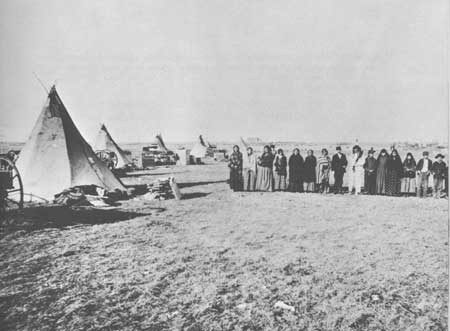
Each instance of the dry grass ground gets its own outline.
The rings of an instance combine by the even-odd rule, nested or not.
[[[138,199],[123,202],[118,208],[103,212],[88,210],[69,211],[59,208],[39,208],[20,214],[8,214],[2,221],[0,248],[0,325],[6,330],[393,330],[447,330],[448,274],[448,215],[447,200],[358,196],[310,195],[283,193],[231,193],[225,182],[227,175],[226,164],[213,165],[158,169],[159,176],[176,175],[186,199],[179,201],[145,201]],[[124,178],[128,184],[145,183],[155,176]],[[273,308],[278,300],[295,307],[295,312]]]

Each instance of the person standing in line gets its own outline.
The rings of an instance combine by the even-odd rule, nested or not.
[[[275,157],[277,155],[276,146],[273,144],[270,145],[270,150],[271,154]]]
[[[307,192],[314,192],[315,190],[316,174],[316,168],[317,162],[316,158],[313,154],[313,150],[308,150],[306,158],[305,158],[303,175],[304,187],[304,191]]]
[[[401,185],[401,181],[403,170],[403,165],[400,157],[396,149],[393,149],[388,159],[387,166],[386,189],[387,195],[394,196],[398,196],[400,193]]]
[[[376,179],[377,161],[374,156],[375,151],[372,146],[372,148],[368,151],[368,156],[365,160],[364,167],[365,173],[364,186],[367,193],[367,194],[372,195],[376,194]]]
[[[274,191],[285,191],[286,189],[287,165],[287,160],[284,154],[282,149],[278,149],[277,155],[275,156],[274,165]]]
[[[256,157],[253,151],[252,147],[248,147],[247,150],[247,157],[243,157],[243,177],[244,183],[243,187],[244,191],[254,191],[255,189],[256,177],[256,172],[257,164]]]
[[[242,154],[239,150],[239,148],[236,144],[233,148],[233,153],[230,155],[229,159],[230,177],[229,181],[230,187],[233,191],[241,191],[243,186],[242,175],[243,158]]]
[[[267,144],[264,148],[263,154],[259,157],[257,163],[258,167],[257,168],[256,185],[255,187],[256,191],[266,191],[273,192],[273,174],[272,170],[274,158],[268,145]]]
[[[382,149],[378,157],[377,161],[376,182],[376,194],[379,195],[385,195],[386,193],[386,187],[387,167],[388,155],[386,149]]]
[[[441,197],[441,193],[443,189],[444,182],[447,175],[447,168],[446,164],[443,160],[444,156],[440,153],[436,155],[436,157],[437,161],[434,162],[432,166],[431,171],[433,174],[433,192],[434,198],[438,199]]]
[[[322,155],[318,158],[317,162],[316,177],[319,190],[320,193],[328,193],[329,189],[329,174],[331,166],[331,161],[329,156],[328,155],[328,150],[324,148],[323,148],[321,152]]]
[[[406,196],[408,196],[412,194],[416,195],[416,162],[412,154],[413,153],[408,152],[406,157],[403,163],[403,176],[401,184],[401,193]]]
[[[339,145],[336,149],[337,153],[333,156],[331,166],[332,170],[334,173],[334,192],[335,194],[342,193],[343,193],[343,177],[346,171],[346,168],[348,164],[345,154],[342,153],[342,149]]]
[[[300,150],[296,147],[289,159],[289,192],[303,192],[303,188],[302,175],[303,165],[304,161],[302,156],[300,154]]]
[[[364,174],[364,166],[365,162],[363,158],[363,152],[359,145],[355,145],[352,149],[352,153],[351,166],[349,174],[349,194],[352,194],[354,188],[355,192],[355,195],[359,195],[361,192],[361,187],[363,186]]]
[[[424,150],[423,154],[423,158],[418,161],[416,169],[418,181],[417,186],[417,197],[425,197],[427,196],[429,176],[431,172],[432,165],[432,161],[429,158],[429,152]]]

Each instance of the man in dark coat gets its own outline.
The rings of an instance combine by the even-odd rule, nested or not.
[[[334,180],[335,178],[334,187],[334,194],[343,193],[343,177],[348,163],[345,155],[343,154],[340,146],[339,145],[336,149],[337,153],[333,156],[331,166],[332,170],[334,173]]]
[[[368,156],[365,161],[364,167],[365,171],[365,189],[368,194],[372,195],[376,194],[376,188],[377,160],[374,156],[375,151],[372,147],[368,152]]]
[[[443,155],[439,153],[436,157],[437,161],[433,163],[431,170],[433,174],[433,194],[435,198],[440,198],[446,175],[447,177],[447,167],[444,161],[443,160],[444,156]]]

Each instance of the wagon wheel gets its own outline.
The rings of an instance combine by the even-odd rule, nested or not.
[[[0,157],[0,203],[2,208],[5,209],[10,205],[15,205],[19,208],[23,207],[24,194],[22,180],[17,168],[13,162],[7,157]]]
[[[117,166],[118,162],[118,158],[116,154],[112,151],[105,149],[107,150],[99,150],[95,151],[95,153],[100,160],[108,166],[108,168],[113,169],[115,169]]]

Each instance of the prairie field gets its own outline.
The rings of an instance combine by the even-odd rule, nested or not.
[[[183,200],[148,201],[140,197],[121,202],[111,209],[77,208],[34,206],[2,216],[0,234],[0,325],[3,330],[369,330],[447,330],[448,274],[448,200],[362,196],[279,193],[255,193],[231,192],[226,183],[228,172],[225,162],[200,166],[160,167],[145,175],[122,178],[127,185],[145,184],[159,177],[175,176],[183,195]]]

